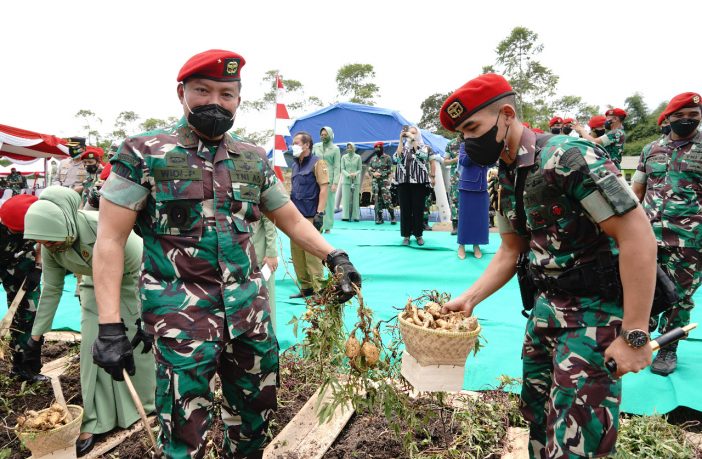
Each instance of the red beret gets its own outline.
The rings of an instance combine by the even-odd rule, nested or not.
[[[588,126],[592,129],[603,127],[606,121],[606,117],[601,115],[596,115],[591,118],[588,122]]]
[[[532,131],[535,133],[540,134],[544,134],[544,131],[542,129],[538,128],[534,127],[536,128],[532,128]]]
[[[698,93],[688,92],[675,96],[668,104],[662,113],[658,121],[659,126],[662,122],[662,120],[682,108],[700,106],[701,98]]]
[[[24,231],[24,219],[28,209],[32,203],[38,200],[38,197],[33,195],[16,195],[7,200],[0,208],[0,222],[14,232],[20,233]]]
[[[469,81],[449,96],[443,104],[440,111],[440,120],[442,125],[449,131],[453,131],[471,116],[483,108],[500,99],[514,94],[512,88],[506,79],[500,75],[490,73],[481,75]]]
[[[383,147],[384,145],[385,144],[381,141],[374,143],[374,148],[377,147]]]
[[[108,163],[103,169],[100,175],[100,179],[102,180],[106,180],[109,176],[112,168],[112,164],[110,163]]]
[[[566,118],[562,120],[563,125],[564,124],[572,124],[574,123],[574,119],[572,118]]]
[[[531,128],[531,125],[527,122],[522,122],[522,124],[524,127]]]
[[[88,159],[94,159],[98,161],[100,161],[104,153],[102,148],[92,146],[88,146],[87,148],[86,146],[86,151],[81,155],[81,159],[83,160]]]
[[[559,123],[563,123],[563,119],[560,117],[557,116],[552,118],[551,119],[549,122],[549,127],[552,127],[554,124]]]
[[[230,51],[214,49],[206,51],[195,55],[188,60],[179,71],[177,81],[181,82],[191,77],[202,78],[218,81],[240,81],[240,73],[241,69],[245,64],[245,59],[239,54]]]
[[[664,113],[661,113],[657,121],[657,125],[660,126],[661,126],[663,121],[665,120],[665,116]]]
[[[623,118],[627,118],[627,112],[620,108],[613,108],[606,111],[605,116],[615,116]]]

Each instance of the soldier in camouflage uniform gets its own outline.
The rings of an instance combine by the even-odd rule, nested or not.
[[[6,187],[12,189],[13,195],[17,195],[21,193],[22,189],[27,188],[27,181],[25,177],[21,174],[14,168],[11,168],[11,173],[7,176],[6,181]]]
[[[597,137],[585,131],[583,127],[576,122],[573,127],[579,135],[583,138],[599,145],[605,150],[609,158],[619,170],[626,137],[623,127],[623,121],[627,115],[626,111],[620,108],[615,108],[605,111],[606,120],[603,127],[610,132]]]
[[[668,120],[671,129],[670,133],[646,146],[641,154],[637,170],[632,179],[632,189],[642,202],[650,221],[658,243],[658,261],[674,282],[680,301],[662,314],[659,326],[660,333],[689,324],[691,311],[694,306],[692,297],[700,284],[702,267],[702,198],[702,134],[697,130],[701,117],[700,94],[688,92],[679,95],[672,99],[659,118],[659,125]],[[651,367],[652,372],[666,376],[676,370],[677,362],[677,342],[662,349],[657,355]]]
[[[476,305],[508,282],[515,273],[519,254],[528,255],[528,268],[538,286],[525,299],[525,308],[533,307],[528,318],[522,354],[523,362],[522,412],[530,424],[530,456],[534,458],[599,457],[614,453],[617,432],[621,384],[618,377],[629,371],[639,371],[651,362],[651,352],[646,331],[655,281],[655,241],[649,229],[645,227],[646,217],[615,167],[593,143],[561,135],[539,137],[520,123],[516,111],[516,98],[508,82],[500,75],[486,74],[466,83],[446,100],[440,112],[443,127],[463,132],[466,151],[474,163],[488,166],[500,158],[499,175],[501,184],[500,211],[496,218],[503,242],[486,271],[470,288],[445,305],[445,310],[460,310],[469,316]],[[618,245],[624,305],[618,292],[599,283],[612,278],[598,278],[600,263],[610,268]],[[617,374],[611,374],[604,364],[608,359],[618,363]]]
[[[391,219],[391,224],[396,224],[395,214],[390,191],[390,176],[392,172],[392,161],[390,157],[384,153],[383,142],[377,142],[374,146],[374,154],[370,160],[368,172],[371,178],[372,188],[372,193],[374,197],[375,219],[376,224],[383,224],[383,210],[387,209]]]
[[[154,334],[157,366],[156,410],[161,428],[159,440],[167,457],[200,459],[205,453],[206,435],[211,423],[215,374],[222,382],[221,416],[224,426],[224,450],[227,457],[261,458],[269,419],[276,406],[276,390],[278,374],[278,347],[271,321],[268,297],[251,238],[251,224],[261,219],[261,211],[304,250],[324,259],[328,268],[340,280],[334,293],[339,301],[346,301],[354,295],[352,283],[360,286],[362,281],[344,251],[334,250],[296,209],[273,172],[262,148],[234,140],[228,133],[240,102],[240,72],[246,60],[235,52],[212,50],[193,56],[179,71],[177,91],[185,116],[174,126],[127,138],[111,161],[112,171],[101,191],[100,228],[94,253],[94,280],[99,308],[100,330],[93,348],[94,360],[119,380],[132,358],[132,350],[119,319],[116,279],[120,277],[118,264],[125,238],[136,221],[145,242],[141,283],[142,313],[147,332]]]
[[[49,379],[41,374],[41,343],[35,344],[30,339],[40,293],[39,284],[42,270],[37,266],[35,244],[23,239],[24,223],[24,215],[28,207],[38,199],[34,195],[18,195],[7,200],[0,209],[0,280],[6,293],[8,309],[23,283],[26,292],[13,318],[10,331],[10,344],[12,356],[12,365],[11,374],[23,380],[33,381],[44,381]]]
[[[452,227],[451,235],[457,235],[458,221],[458,200],[459,194],[458,190],[459,174],[459,166],[458,162],[459,148],[462,139],[460,135],[447,143],[445,152],[444,165],[449,165],[450,186],[449,189],[449,202],[451,215]]]
[[[100,164],[102,157],[102,149],[92,147],[88,147],[86,151],[81,157],[87,176],[82,184],[81,199],[81,209],[90,210],[98,210],[98,206],[95,206],[96,188],[102,168]]]

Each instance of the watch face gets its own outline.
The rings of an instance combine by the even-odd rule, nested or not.
[[[631,346],[635,348],[639,348],[647,344],[649,340],[649,337],[647,333],[641,330],[633,330],[628,332],[626,336],[626,340]]]

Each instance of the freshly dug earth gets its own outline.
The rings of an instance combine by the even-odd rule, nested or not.
[[[0,430],[0,457],[11,459],[26,458],[29,454],[28,450],[23,450],[14,430],[18,417],[30,410],[38,411],[50,407],[55,400],[50,382],[33,384],[23,383],[10,377],[11,364],[8,359],[0,362],[0,419],[2,423]],[[76,360],[61,377],[61,383],[66,403],[82,405],[82,398],[80,392],[79,366]],[[77,354],[79,347],[79,343],[46,343],[42,350],[42,360],[44,364],[63,356]]]

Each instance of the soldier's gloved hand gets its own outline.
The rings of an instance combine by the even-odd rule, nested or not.
[[[359,289],[361,288],[361,276],[350,261],[348,255],[345,251],[337,249],[329,253],[324,261],[324,263],[330,271],[338,280],[335,286],[334,296],[337,303],[344,303],[353,297],[356,293],[353,284]]]
[[[321,231],[323,226],[324,212],[318,212],[313,218],[313,226],[319,231]]]
[[[22,350],[23,357],[22,358],[23,364],[29,368],[33,373],[40,373],[42,365],[41,360],[41,351],[44,341],[44,337],[42,336],[39,341],[36,341],[30,336]]]
[[[135,325],[137,329],[135,334],[130,343],[135,350],[139,343],[143,343],[142,355],[151,351],[154,341],[153,337],[144,331],[141,325],[141,319],[137,319]]]
[[[118,323],[99,324],[99,331],[98,336],[92,347],[93,361],[107,372],[117,381],[124,381],[122,373],[123,368],[131,376],[135,374],[135,368],[133,356],[133,349],[126,335],[126,328],[123,322]]]
[[[24,286],[26,292],[31,292],[35,290],[39,285],[41,280],[42,270],[38,268],[34,268],[27,274]]]

